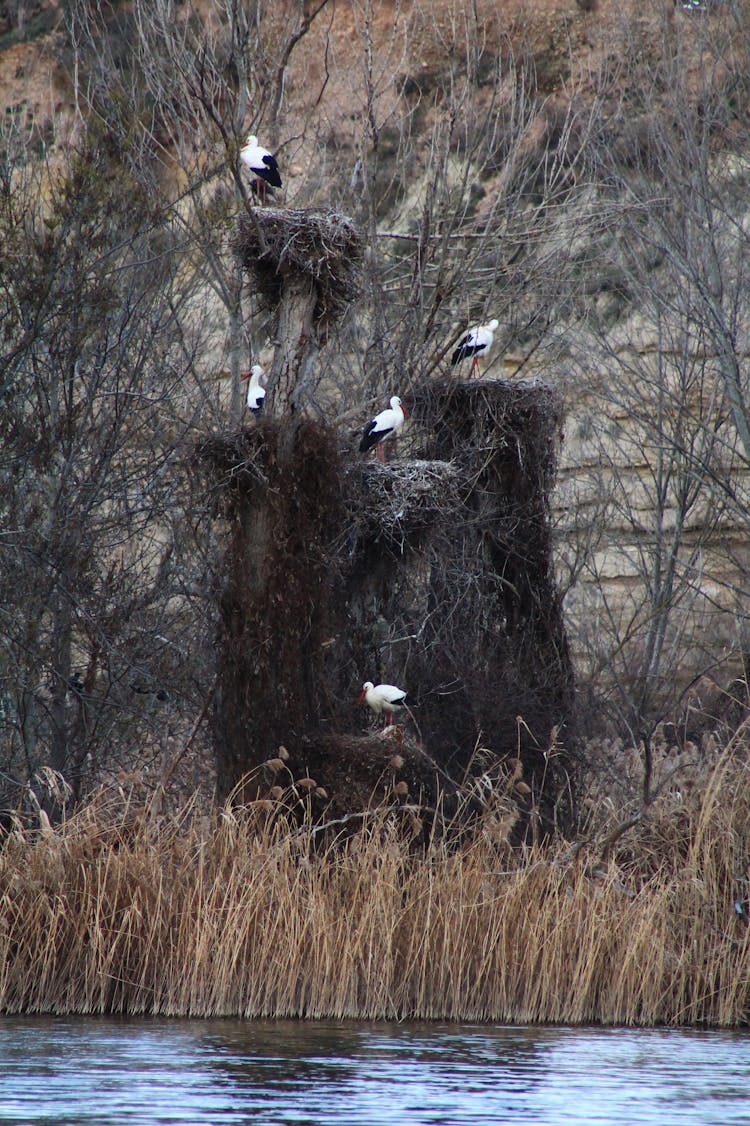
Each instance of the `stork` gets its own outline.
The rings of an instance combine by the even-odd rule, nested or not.
[[[376,455],[379,462],[384,463],[383,441],[389,437],[395,437],[401,428],[408,412],[397,395],[390,398],[390,407],[381,412],[367,423],[363,430],[359,448],[360,452],[366,452],[376,445]]]
[[[253,414],[257,414],[261,411],[266,393],[265,386],[266,382],[266,378],[264,370],[259,364],[253,364],[249,372],[243,373],[240,378],[248,383],[247,390],[246,406]]]
[[[254,178],[251,184],[252,189],[262,203],[264,200],[268,185],[280,189],[282,183],[276,158],[258,143],[256,135],[249,134],[246,143],[240,152],[240,160],[252,174]]]
[[[386,716],[396,714],[406,707],[406,693],[394,685],[382,684],[375,686],[373,682],[367,681],[363,685],[358,701],[359,704],[366,703],[376,716],[383,716],[383,724],[385,725]]]
[[[478,325],[470,328],[458,343],[451,359],[451,364],[455,366],[460,362],[470,357],[472,357],[471,372],[479,371],[479,356],[488,354],[493,344],[493,335],[500,323],[495,318],[485,325]]]

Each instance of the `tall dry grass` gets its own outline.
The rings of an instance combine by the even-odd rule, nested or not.
[[[102,793],[53,831],[43,817],[38,828],[12,831],[0,856],[0,1010],[7,1013],[38,1012],[469,1020],[737,1025],[750,1016],[750,931],[732,905],[747,885],[750,838],[750,783],[747,764],[731,750],[718,754],[689,794],[669,787],[626,832],[617,833],[619,811],[612,809],[586,840],[513,850],[507,842],[501,809],[489,809],[482,828],[456,848],[437,841],[417,852],[404,837],[401,819],[384,806],[363,819],[360,832],[322,847],[323,834],[288,817],[284,801],[224,808],[206,817],[189,807],[169,820]]]

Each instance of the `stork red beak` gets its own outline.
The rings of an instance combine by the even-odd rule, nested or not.
[[[358,700],[358,704],[362,704],[365,699],[366,695],[365,689],[364,691],[363,689],[359,696]]]
[[[405,406],[402,401],[401,405],[401,409],[403,414],[405,418],[409,418],[409,412],[406,406]]]
[[[241,373],[240,377],[241,381],[246,381],[250,379],[252,372],[248,371],[249,372]]]

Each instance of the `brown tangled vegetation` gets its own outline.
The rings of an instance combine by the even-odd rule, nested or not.
[[[6,835],[0,861],[3,910],[0,931],[0,1011],[399,1019],[422,1019],[745,1025],[750,1017],[746,884],[750,786],[741,732],[723,748],[704,746],[699,767],[660,761],[663,787],[647,808],[634,811],[596,798],[590,819],[604,829],[574,843],[509,848],[511,776],[487,797],[475,832],[463,839],[433,834],[423,849],[412,846],[419,807],[405,804],[396,785],[386,782],[354,826],[313,818],[310,788],[281,781],[272,797],[239,806],[232,801],[206,815],[193,803],[169,817],[159,812],[159,794],[144,796],[125,780],[115,789],[101,791],[54,830],[42,812],[34,826],[15,824]],[[627,752],[619,750],[621,778],[633,764]]]
[[[365,679],[405,678],[411,703],[410,734],[443,774],[436,789],[434,770],[419,779],[436,801],[440,790],[452,796],[478,745],[492,764],[518,757],[544,810],[545,832],[571,825],[573,814],[573,676],[552,568],[548,499],[556,468],[560,403],[550,388],[480,380],[425,385],[411,396],[420,455],[381,466],[346,458],[336,432],[321,422],[303,421],[287,451],[288,419],[267,419],[236,434],[215,435],[199,444],[198,457],[219,487],[231,536],[223,571],[218,648],[218,693],[213,725],[220,797],[285,745],[305,759],[341,809],[356,809],[367,796],[368,774],[351,786],[352,742],[359,738],[355,694]],[[557,754],[545,756],[553,727],[559,732]]]

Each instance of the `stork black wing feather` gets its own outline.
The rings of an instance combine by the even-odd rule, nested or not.
[[[262,159],[267,171],[261,174],[265,180],[274,187],[281,187],[282,183],[276,158],[270,154],[265,154]]]
[[[454,365],[473,354],[474,349],[471,346],[470,337],[467,333],[459,342],[451,358],[451,364]]]

